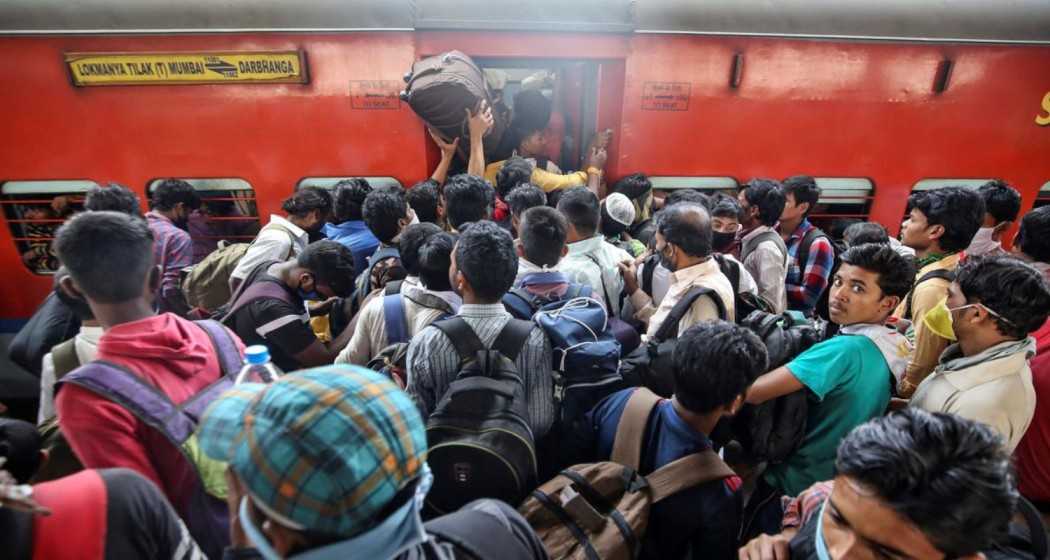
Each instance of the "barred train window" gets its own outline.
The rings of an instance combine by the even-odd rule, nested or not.
[[[821,194],[816,207],[812,209],[809,217],[812,223],[825,231],[834,231],[833,224],[841,220],[867,220],[869,215],[871,202],[874,198],[874,186],[871,180],[864,178],[816,177],[815,181],[821,189]]]
[[[191,214],[188,224],[188,230],[193,241],[194,262],[198,262],[217,248],[220,241],[228,243],[246,243],[251,241],[259,231],[260,225],[255,194],[251,186],[247,181],[237,178],[187,178],[181,179],[193,186],[201,196],[202,202],[201,208]],[[146,194],[151,195],[158,185],[165,179],[161,178],[150,181]]]
[[[49,275],[58,269],[58,261],[51,247],[55,232],[65,219],[82,208],[85,193],[98,184],[89,180],[44,180],[40,181],[6,181],[0,187],[0,202],[3,206],[4,214],[23,264],[34,274]]]
[[[305,186],[319,187],[331,190],[338,181],[356,178],[361,178],[366,180],[373,189],[388,186],[396,186],[401,187],[402,185],[397,179],[387,176],[331,176],[327,177],[306,177],[300,180],[296,186],[296,191]]]
[[[739,184],[733,177],[723,176],[651,176],[649,179],[655,191],[672,191],[682,189],[695,189],[708,194],[713,194],[717,192],[722,192],[734,197]]]
[[[1035,202],[1034,207],[1035,208],[1041,207],[1050,204],[1050,181],[1043,184],[1039,191]]]

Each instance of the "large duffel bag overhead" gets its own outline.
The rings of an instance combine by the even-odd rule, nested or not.
[[[480,109],[485,101],[491,108],[492,98],[483,73],[470,57],[459,51],[451,51],[417,61],[405,76],[406,88],[401,94],[401,98],[433,129],[449,141],[460,137],[459,152],[465,162],[469,156],[469,133],[466,110],[473,112]],[[494,112],[494,125],[484,140],[486,158],[497,148],[506,126]]]

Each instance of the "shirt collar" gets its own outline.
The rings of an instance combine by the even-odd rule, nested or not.
[[[153,210],[146,213],[147,219],[153,219],[162,221],[172,225],[174,225],[173,221],[167,217]]]
[[[808,218],[803,218],[799,225],[791,235],[789,238],[789,241],[799,240],[807,234],[814,227],[808,220]]]
[[[509,315],[502,303],[496,303],[494,304],[463,304],[460,308],[459,315],[465,317],[477,318],[500,317]]]
[[[719,269],[717,262],[714,258],[708,258],[708,260],[670,273],[672,284],[686,283],[691,284],[698,278],[718,271]]]
[[[593,237],[568,244],[568,255],[580,255],[594,252],[600,249],[605,240],[602,235],[595,235]]]
[[[773,231],[773,227],[764,225],[760,225],[744,235],[741,239],[742,242],[747,241],[755,237],[764,232],[769,231]]]
[[[79,330],[78,336],[87,341],[97,345],[98,342],[104,332],[103,328],[100,326],[88,326],[82,325]]]
[[[1036,351],[1036,343],[1033,337],[1020,340],[1006,341],[991,347],[973,356],[963,356],[960,347],[957,343],[950,346],[942,354],[939,368],[951,384],[960,390],[965,390],[998,378],[1015,374]]]
[[[270,216],[270,223],[275,223],[285,228],[294,234],[298,238],[308,238],[308,233],[304,230],[290,221],[278,215],[272,214]]]

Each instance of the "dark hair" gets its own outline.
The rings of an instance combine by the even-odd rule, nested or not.
[[[534,165],[527,160],[518,156],[514,156],[506,160],[496,176],[495,190],[501,199],[506,200],[507,196],[511,190],[520,185],[530,183]]]
[[[688,255],[695,257],[708,257],[712,251],[712,240],[713,236],[710,216],[704,207],[690,203],[682,203],[670,207],[666,207],[660,212],[657,224],[657,231],[668,243],[672,243],[680,248]]]
[[[807,216],[811,213],[818,203],[821,194],[821,190],[813,177],[805,175],[798,175],[787,178],[783,181],[782,186],[785,197],[789,194],[793,196],[796,206],[807,202],[809,205],[805,214]]]
[[[406,202],[414,211],[420,222],[437,223],[438,219],[438,208],[440,204],[440,185],[435,181],[431,179],[420,182],[408,189],[405,196]]]
[[[704,414],[726,405],[745,393],[755,380],[766,371],[768,365],[767,350],[762,341],[749,329],[724,321],[705,321],[692,326],[679,336],[673,355],[675,389],[674,396],[686,409],[698,414]]]
[[[956,270],[955,279],[968,302],[979,302],[1002,317],[995,317],[997,328],[1005,336],[1020,339],[1040,328],[1050,314],[1050,288],[1042,274],[1029,265],[1013,257],[1005,256],[973,256],[966,259]]]
[[[885,296],[905,297],[911,288],[915,278],[916,268],[912,259],[905,258],[887,244],[868,243],[852,246],[841,255],[840,259],[842,263],[858,267],[878,274],[878,286]]]
[[[600,209],[598,197],[584,186],[575,186],[564,190],[558,202],[557,208],[567,219],[570,224],[575,228],[578,235],[582,238],[586,238],[594,236],[598,229],[600,218]]]
[[[1015,509],[1018,496],[1009,456],[1002,439],[988,426],[955,415],[929,412],[917,407],[908,407],[859,425],[842,440],[837,452],[836,471],[875,493],[885,505],[915,525],[946,558],[956,558],[972,554],[988,547],[1004,532]]]
[[[201,198],[192,185],[185,181],[176,179],[164,179],[153,190],[150,203],[151,208],[164,211],[172,210],[179,203],[183,203],[188,209],[198,209],[201,204]]]
[[[849,226],[844,232],[843,238],[847,246],[861,245],[870,243],[881,244],[889,244],[890,242],[888,234],[886,230],[881,224],[873,222],[859,222]]]
[[[338,297],[348,297],[352,291],[355,275],[353,255],[348,248],[337,242],[329,240],[322,240],[309,244],[297,258],[297,265],[309,271],[314,275],[316,283],[328,286]]]
[[[739,222],[742,221],[742,216],[743,210],[738,200],[723,193],[715,193],[710,198],[710,213],[712,217],[716,217],[733,219]]]
[[[520,218],[525,211],[531,208],[545,206],[547,202],[547,197],[543,190],[532,184],[522,184],[512,189],[505,199],[513,215]]]
[[[87,302],[66,292],[60,285],[63,279],[69,276],[68,270],[62,265],[55,273],[53,279],[53,291],[58,299],[65,305],[72,310],[75,315],[82,321],[95,319],[93,312]]]
[[[153,268],[153,236],[145,220],[122,213],[110,211],[83,212],[74,216],[58,230],[54,244],[59,260],[87,298],[103,303],[120,303],[142,297],[145,284]]]
[[[470,174],[459,174],[449,178],[445,186],[446,215],[452,228],[459,230],[461,225],[470,222],[475,222],[487,219],[494,203],[494,188],[484,179]]]
[[[419,276],[419,249],[430,237],[442,232],[442,228],[432,223],[422,222],[406,227],[402,233],[399,242],[399,253],[402,265],[408,275]]]
[[[372,186],[363,178],[352,178],[337,182],[332,188],[333,200],[333,221],[338,224],[350,221],[362,220],[362,208],[366,197],[372,190]]]
[[[854,224],[863,223],[863,220],[855,218],[839,218],[832,221],[826,232],[833,241],[843,241],[845,237],[845,231]]]
[[[612,191],[621,193],[632,199],[637,199],[651,192],[653,188],[652,184],[648,177],[643,173],[635,173],[622,178],[614,184]]]
[[[606,204],[607,199],[603,199],[600,203],[600,210],[601,212],[599,224],[599,228],[602,235],[609,238],[617,237],[629,229],[630,224],[624,224],[612,218],[607,209]]]
[[[939,239],[940,249],[947,251],[960,251],[968,247],[983,222],[985,210],[983,199],[972,189],[961,187],[945,187],[943,188],[913,193],[908,199],[908,210],[916,209],[923,213],[929,225],[943,225],[944,233]]]
[[[666,196],[664,203],[664,207],[666,207],[681,203],[691,203],[699,205],[705,208],[710,208],[710,198],[706,195],[695,189],[676,189]]]
[[[142,215],[139,197],[135,192],[122,185],[115,183],[111,183],[104,187],[94,187],[89,190],[84,201],[84,209],[88,211],[102,211],[106,210],[120,212],[139,217]]]
[[[482,301],[497,302],[512,286],[518,269],[518,258],[509,232],[490,221],[484,220],[472,224],[461,233],[455,249],[455,257],[458,270],[462,273],[473,290]]]
[[[333,204],[332,199],[332,195],[326,190],[319,187],[307,186],[297,190],[288,198],[283,201],[282,205],[282,209],[290,215],[302,218],[315,210],[320,212],[322,218],[325,218],[331,213]]]
[[[1031,210],[1022,219],[1015,243],[1023,254],[1039,262],[1050,263],[1050,205]]]
[[[539,90],[524,90],[515,95],[513,103],[514,107],[511,128],[516,136],[515,147],[524,138],[534,131],[541,130],[547,127],[551,118],[552,104]]]
[[[363,218],[365,223],[380,242],[389,243],[401,232],[401,227],[398,222],[405,219],[408,213],[408,207],[403,189],[375,189],[366,196],[362,209]]]
[[[1003,181],[998,179],[987,182],[978,188],[978,192],[985,204],[985,211],[995,219],[997,225],[1002,223],[1015,221],[1020,211],[1021,203],[1021,196],[1018,191]]]
[[[785,194],[779,182],[769,179],[756,178],[745,183],[741,188],[749,205],[758,208],[758,218],[760,223],[767,226],[772,226],[778,222],[786,203]]]
[[[18,484],[27,484],[41,466],[41,453],[42,442],[37,427],[26,421],[9,418],[0,418],[0,457],[7,458],[2,468],[9,472]]]
[[[438,291],[448,291],[452,289],[449,283],[449,270],[451,266],[451,254],[457,239],[451,234],[443,232],[428,237],[419,250],[419,275],[421,283],[429,290]]]
[[[525,257],[529,261],[536,265],[554,267],[562,257],[562,251],[565,246],[567,236],[568,222],[564,215],[558,211],[548,207],[542,206],[529,209],[520,217],[520,226],[519,237]]]

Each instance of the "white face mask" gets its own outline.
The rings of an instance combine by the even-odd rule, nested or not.
[[[985,255],[999,250],[1001,246],[999,242],[993,238],[995,227],[981,227],[974,237],[970,245],[966,250],[966,254],[970,256]]]

